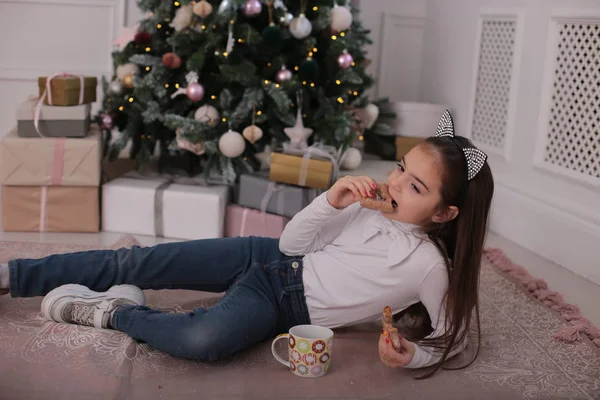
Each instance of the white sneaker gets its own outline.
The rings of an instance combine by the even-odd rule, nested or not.
[[[107,292],[96,292],[84,286],[76,284],[68,284],[57,288],[48,293],[44,298],[41,305],[42,316],[51,321],[90,326],[98,328],[108,328],[109,321],[111,312],[119,305],[145,305],[145,297],[143,291],[137,287],[130,285],[119,285],[111,287]]]

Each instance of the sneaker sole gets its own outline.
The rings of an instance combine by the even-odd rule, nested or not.
[[[145,305],[145,297],[143,292],[138,287],[131,285],[117,285],[112,287],[106,292],[95,292],[85,286],[77,284],[67,284],[54,289],[47,294],[44,298],[41,305],[41,313],[44,318],[57,322],[61,321],[60,316],[56,315],[52,315],[51,311],[54,305],[57,301],[66,297],[74,297],[78,301],[86,303],[92,303],[100,300],[104,300],[112,298],[123,298],[129,300],[138,305]]]

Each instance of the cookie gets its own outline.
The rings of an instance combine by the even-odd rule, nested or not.
[[[389,192],[387,184],[379,183],[377,189],[373,189],[374,197],[363,197],[360,201],[360,205],[365,208],[382,211],[383,212],[393,212],[396,205]]]

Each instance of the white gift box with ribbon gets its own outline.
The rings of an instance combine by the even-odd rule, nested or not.
[[[190,240],[223,237],[225,213],[229,197],[230,187],[221,185],[205,186],[197,184],[182,184],[176,179],[165,177],[133,178],[134,174],[127,174],[123,178],[118,178],[102,186],[102,229],[106,231],[129,233]]]

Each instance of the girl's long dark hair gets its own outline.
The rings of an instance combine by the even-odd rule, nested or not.
[[[465,368],[475,360],[479,352],[481,341],[479,314],[479,286],[480,266],[487,229],[489,213],[494,190],[494,184],[492,174],[487,161],[472,181],[467,181],[467,167],[462,148],[474,147],[470,140],[463,137],[430,137],[422,144],[436,155],[443,166],[440,211],[450,206],[459,207],[459,215],[448,223],[432,223],[422,228],[444,257],[449,279],[449,284],[445,299],[445,335],[434,338],[424,338],[432,331],[430,317],[421,302],[410,307],[398,316],[411,315],[418,322],[409,333],[409,339],[421,345],[430,346],[443,353],[442,357],[432,370],[420,378],[426,378],[434,374],[443,364],[454,347],[464,341],[471,327],[472,317],[475,316],[478,339],[477,351],[470,363],[458,368]]]

